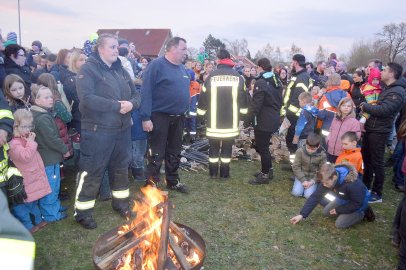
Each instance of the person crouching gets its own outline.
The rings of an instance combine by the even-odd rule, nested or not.
[[[291,224],[296,224],[303,219],[308,217],[313,210],[319,203],[324,206],[323,214],[327,216],[337,217],[335,224],[337,228],[347,228],[363,220],[364,216],[373,211],[368,205],[368,201],[370,193],[362,181],[357,178],[358,174],[354,166],[348,163],[344,163],[337,165],[327,163],[322,165],[318,174],[318,178],[321,183],[307,201],[301,210],[300,214],[290,219]]]

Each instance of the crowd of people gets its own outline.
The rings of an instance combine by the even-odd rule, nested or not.
[[[364,220],[373,221],[375,217],[370,204],[383,202],[385,171],[385,151],[391,151],[394,174],[393,183],[396,190],[404,192],[406,136],[406,74],[400,65],[393,62],[383,65],[381,61],[374,60],[348,74],[346,63],[338,60],[335,54],[313,66],[303,54],[294,54],[289,65],[270,62],[267,58],[258,59],[255,66],[247,66],[234,62],[229,52],[223,48],[219,49],[215,61],[201,48],[197,59],[188,59],[186,39],[178,37],[171,38],[166,45],[165,55],[153,60],[138,53],[133,44],[112,34],[92,35],[81,49],[62,49],[56,54],[43,51],[41,42],[36,40],[29,51],[17,44],[16,34],[11,32],[0,46],[0,96],[0,141],[3,151],[0,172],[0,188],[9,200],[12,214],[33,234],[51,223],[67,218],[67,208],[59,201],[68,195],[59,189],[63,175],[63,164],[71,160],[78,168],[74,208],[74,219],[87,230],[98,227],[92,213],[97,199],[111,200],[113,209],[126,220],[133,215],[130,209],[130,178],[155,187],[161,187],[161,171],[164,166],[164,182],[169,190],[188,193],[188,188],[180,179],[178,172],[182,145],[185,133],[192,142],[198,138],[197,126],[204,121],[206,126],[205,136],[209,139],[209,177],[225,181],[232,176],[230,169],[232,147],[240,132],[254,129],[255,147],[261,158],[261,167],[248,182],[253,185],[269,184],[275,176],[272,161],[276,154],[270,151],[271,137],[281,135],[287,146],[291,159],[284,161],[293,174],[291,195],[307,199],[299,214],[290,219],[295,224],[308,217],[315,207],[321,203],[324,215],[336,217],[336,228],[347,228]],[[400,247],[399,269],[406,269],[405,202],[404,197],[397,210],[393,228],[393,244]]]

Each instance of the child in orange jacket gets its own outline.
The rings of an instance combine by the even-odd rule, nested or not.
[[[352,131],[348,131],[341,136],[341,141],[343,150],[342,152],[338,157],[335,164],[339,164],[345,162],[352,164],[356,169],[359,175],[359,177],[363,175],[363,161],[361,152],[361,148],[358,148],[357,145],[358,137],[356,133]]]

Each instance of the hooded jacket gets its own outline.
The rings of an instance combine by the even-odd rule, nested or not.
[[[332,155],[337,156],[343,151],[341,141],[341,136],[348,131],[352,131],[356,133],[358,140],[361,136],[361,127],[360,123],[356,118],[352,116],[348,116],[342,119],[337,115],[333,119],[329,130],[329,134],[327,137],[326,141],[328,149],[327,152]]]
[[[97,52],[90,56],[85,64],[81,68],[76,79],[76,87],[78,95],[80,101],[79,108],[82,117],[81,122],[81,129],[94,130],[125,130],[131,126],[131,113],[121,114],[120,111],[121,105],[118,101],[130,101],[133,105],[133,109],[139,108],[140,102],[140,96],[137,92],[129,74],[124,70],[119,59],[109,67],[102,61]]]
[[[307,180],[313,179],[315,180],[318,171],[322,164],[326,163],[326,155],[324,151],[320,148],[315,152],[311,154],[306,151],[306,145],[304,145],[296,151],[294,161],[292,167],[295,176],[299,181],[303,182]]]
[[[36,133],[36,139],[35,139],[38,144],[38,150],[43,160],[45,166],[53,165],[58,164],[63,160],[63,155],[68,152],[68,148],[63,142],[59,136],[59,132],[56,124],[53,117],[49,111],[41,107],[35,105],[30,108],[34,118],[33,124],[35,128],[34,132]]]
[[[25,202],[32,202],[38,200],[47,195],[51,193],[51,189],[46,175],[43,161],[37,149],[38,145],[36,141],[28,141],[19,137],[15,137],[9,142],[10,148],[9,152],[10,158],[21,173],[23,177],[24,185],[25,190],[27,194],[27,199],[25,199]]]
[[[335,113],[337,110],[338,105],[342,98],[350,97],[349,93],[343,90],[338,87],[333,87],[326,90],[328,91],[320,98],[318,105],[319,112],[318,117],[319,120],[322,121],[322,125],[318,124],[318,128],[321,126],[322,131],[329,131],[332,122],[334,118]],[[322,134],[326,136],[328,134]]]
[[[320,184],[317,187],[316,191],[308,198],[300,212],[300,213],[304,218],[308,217],[313,210],[321,201],[327,193],[332,193],[339,202],[340,205],[335,208],[338,215],[343,214],[349,214],[358,211],[363,212],[368,206],[368,202],[370,194],[364,183],[357,177],[358,175],[356,169],[351,164],[345,163],[347,164],[341,164],[334,166],[338,177],[333,189],[329,189]]]
[[[272,133],[277,131],[279,127],[280,110],[282,105],[282,90],[283,92],[282,84],[278,78],[271,72],[266,72],[261,74],[254,86],[253,96],[250,104],[249,105],[248,113],[245,120],[245,126],[247,126],[251,123],[254,123],[254,128],[258,130]]]
[[[316,118],[318,114],[318,109],[313,106],[309,104],[306,104],[302,109],[298,120],[296,124],[295,132],[295,136],[298,136],[300,140],[301,139],[306,139],[309,134],[313,132],[314,132],[316,124]]]
[[[362,110],[370,115],[365,124],[365,128],[366,132],[386,133],[390,133],[392,130],[393,122],[396,115],[402,108],[405,103],[406,98],[405,91],[405,83],[403,79],[399,79],[390,85],[387,86],[380,94],[376,104],[363,103]]]

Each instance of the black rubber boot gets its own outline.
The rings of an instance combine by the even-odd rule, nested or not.
[[[220,166],[220,178],[229,178],[230,176],[229,169],[230,171],[229,167],[229,164],[223,164],[223,162]]]
[[[209,163],[209,172],[210,178],[212,178],[213,179],[218,177],[218,163]]]
[[[256,178],[249,180],[249,184],[256,185],[265,184],[269,184],[270,180],[269,179],[269,175],[267,174],[265,174],[261,172]]]

